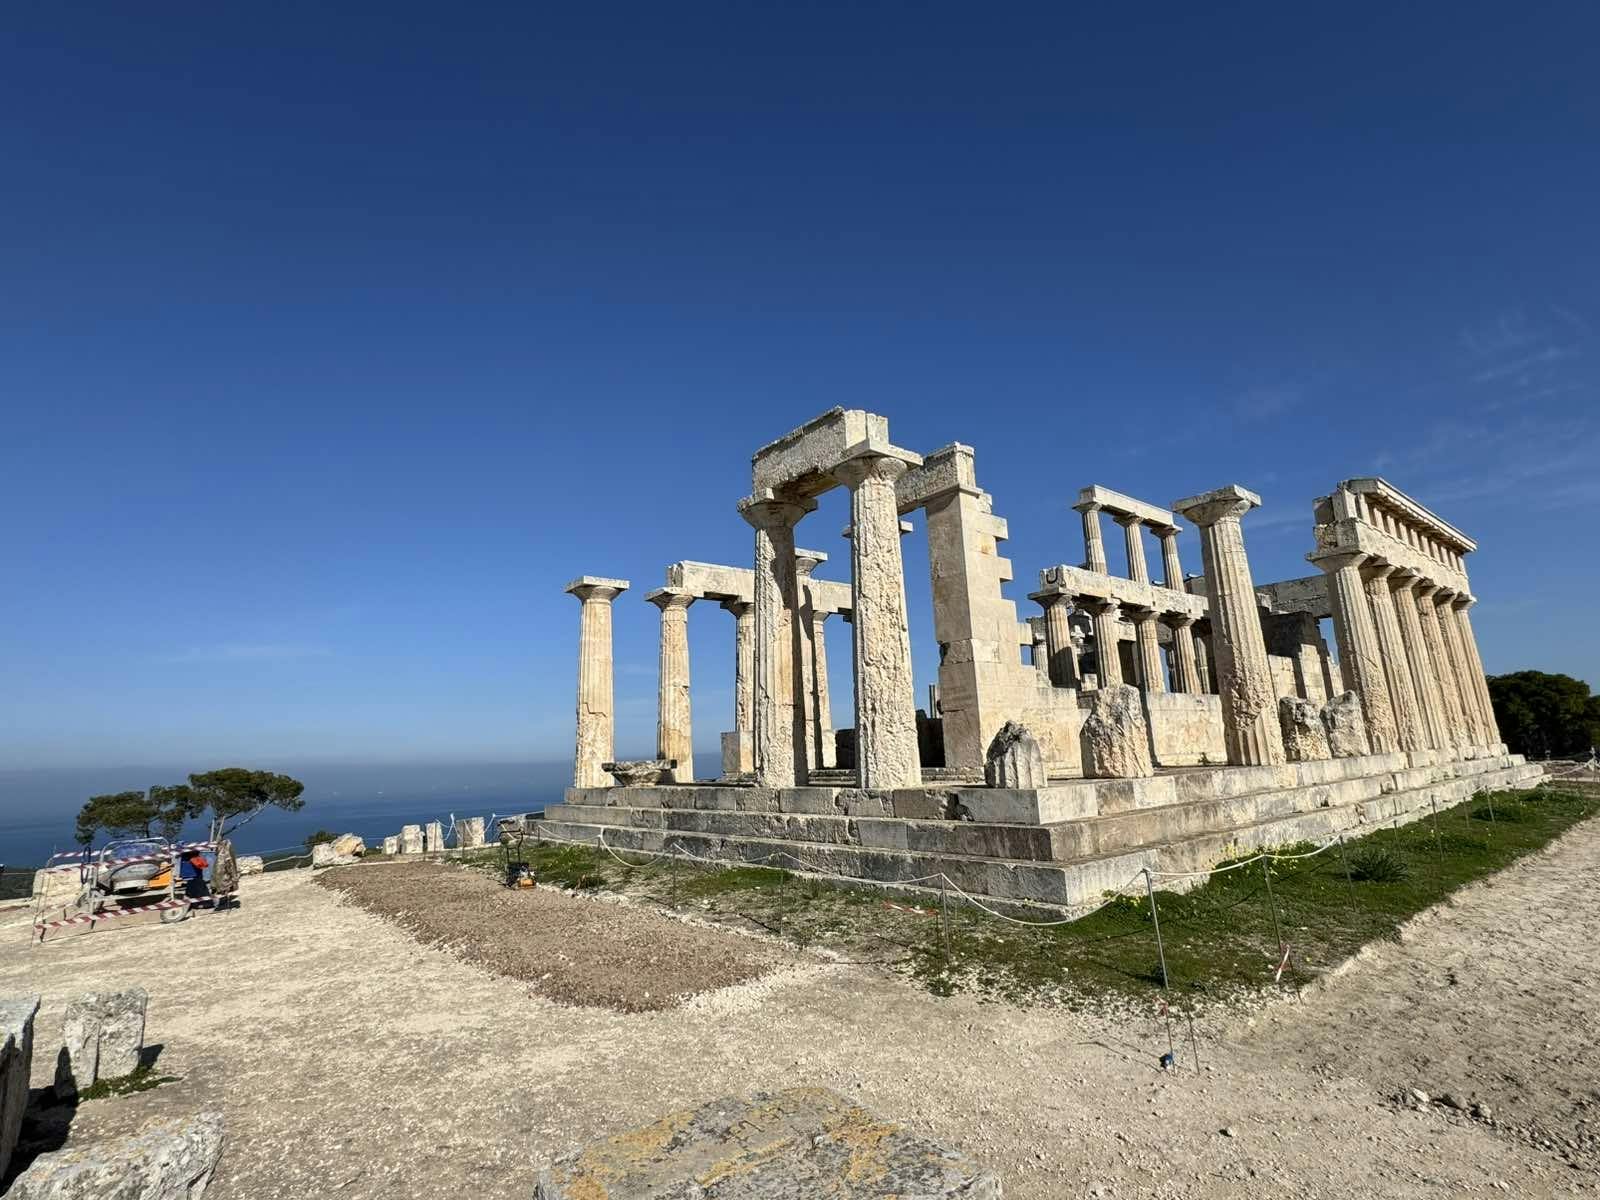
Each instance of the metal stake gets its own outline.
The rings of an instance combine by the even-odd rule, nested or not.
[[[1345,844],[1341,830],[1337,835],[1338,839],[1340,860],[1347,880],[1347,886],[1352,907],[1356,906],[1356,900],[1353,885],[1353,880],[1345,853]]]
[[[1436,846],[1436,860],[1438,868],[1436,875],[1436,880],[1442,886],[1443,855],[1442,848],[1442,838],[1439,830],[1438,821],[1437,800],[1430,795],[1430,801],[1432,808],[1432,817]]]
[[[949,918],[948,911],[946,881],[941,874],[940,900],[941,904],[941,922],[945,963],[949,965],[951,959]]]
[[[1269,859],[1262,857],[1263,871],[1272,916],[1275,934],[1278,942],[1279,955],[1283,953],[1285,946],[1281,931],[1281,927],[1273,889],[1271,884]]]
[[[1169,1044],[1169,1053],[1174,1063],[1176,1062],[1170,1015],[1170,986],[1167,967],[1164,955],[1164,946],[1160,930],[1158,910],[1154,894],[1152,876],[1149,868],[1145,866],[1144,871],[1147,888],[1147,895],[1150,903],[1155,936],[1157,942],[1164,997],[1163,1008]]]

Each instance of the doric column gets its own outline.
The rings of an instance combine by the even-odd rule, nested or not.
[[[1128,577],[1136,582],[1149,583],[1149,575],[1142,535],[1142,521],[1137,517],[1125,514],[1116,514],[1113,519],[1124,529],[1128,572]]]
[[[1440,626],[1442,643],[1454,677],[1468,745],[1475,746],[1487,745],[1490,740],[1482,718],[1471,679],[1471,672],[1460,638],[1453,605],[1458,593],[1451,589],[1441,589],[1438,594],[1437,619]]]
[[[1064,595],[1057,595],[1043,599],[1046,633],[1048,674],[1053,685],[1061,687],[1075,687],[1077,683],[1069,617],[1071,612],[1070,598]]]
[[[1174,509],[1199,530],[1212,626],[1214,660],[1229,762],[1236,765],[1276,764],[1286,762],[1276,697],[1257,605],[1255,590],[1242,536],[1241,516],[1260,503],[1259,497],[1236,484],[1175,503]]]
[[[1203,633],[1197,621],[1194,637],[1196,657],[1196,667],[1201,686],[1201,692],[1205,694],[1215,694],[1216,690],[1211,664],[1210,642],[1209,620]]]
[[[845,461],[834,473],[851,491],[852,610],[853,614],[857,781],[862,788],[904,788],[921,786],[921,773],[915,714],[915,702],[895,482],[908,468],[904,460],[869,452]]]
[[[1483,665],[1469,616],[1469,608],[1477,602],[1475,598],[1465,594],[1458,594],[1454,599],[1452,605],[1471,680],[1478,697],[1482,723],[1490,745],[1498,744],[1501,740]]]
[[[828,558],[824,552],[796,548],[796,576],[797,618],[795,627],[797,638],[800,718],[803,722],[804,760],[809,770],[818,767],[820,751],[817,739],[817,699],[815,674],[817,654],[814,638],[816,628],[810,590],[812,572]]]
[[[1356,692],[1361,702],[1373,753],[1390,753],[1399,748],[1399,739],[1378,637],[1360,568],[1367,556],[1359,552],[1334,550],[1307,557],[1328,575],[1331,605],[1344,689]]]
[[[1183,576],[1179,552],[1177,527],[1169,525],[1153,525],[1152,530],[1160,540],[1163,562],[1164,584],[1169,590],[1184,591]]]
[[[810,698],[813,728],[813,741],[816,752],[815,766],[830,769],[836,766],[836,747],[831,718],[831,707],[824,625],[833,612],[811,608],[810,613],[812,668],[810,679]]]
[[[1089,613],[1092,621],[1092,629],[1096,644],[1097,674],[1097,687],[1104,689],[1124,684],[1121,668],[1118,631],[1120,613],[1117,601],[1096,597],[1079,597],[1076,603],[1080,609]]]
[[[1199,694],[1202,689],[1196,654],[1196,645],[1193,630],[1194,618],[1186,616],[1170,616],[1166,619],[1172,633],[1174,688],[1181,693]]]
[[[1438,683],[1448,747],[1463,747],[1471,743],[1462,709],[1460,692],[1442,636],[1437,610],[1438,585],[1426,579],[1421,579],[1414,589],[1420,629],[1435,678]]]
[[[1397,617],[1395,613],[1389,582],[1392,565],[1368,562],[1361,570],[1392,707],[1399,747],[1407,752],[1425,749],[1428,744]]]
[[[722,608],[735,616],[735,673],[733,729],[738,746],[738,761],[728,764],[727,769],[736,773],[744,773],[753,769],[752,732],[754,669],[754,602],[740,599],[727,599],[720,602]]]
[[[614,760],[614,725],[612,623],[612,600],[629,586],[629,581],[585,576],[570,583],[564,590],[581,600],[574,786],[581,787],[606,787],[613,781],[601,764]]]
[[[799,691],[795,645],[796,588],[794,526],[811,506],[779,499],[749,499],[740,502],[739,512],[755,529],[754,582],[754,629],[752,738],[756,784],[766,787],[792,787],[803,781],[805,768],[803,707],[798,704]]]
[[[1082,515],[1083,530],[1086,550],[1085,568],[1090,571],[1107,574],[1107,561],[1099,516],[1100,506],[1094,503],[1085,502],[1074,506]]]
[[[1389,580],[1391,591],[1390,600],[1395,613],[1416,698],[1427,747],[1446,750],[1451,743],[1436,676],[1418,618],[1414,588],[1421,575],[1413,568],[1399,568],[1392,573]]]
[[[1140,675],[1140,688],[1147,693],[1165,693],[1167,689],[1158,634],[1158,618],[1154,610],[1124,606],[1128,616],[1135,626],[1137,653]]]
[[[672,776],[675,781],[687,783],[694,780],[690,693],[690,671],[687,617],[687,610],[696,597],[681,588],[662,587],[647,594],[646,599],[661,611],[659,670],[657,758],[676,761]]]

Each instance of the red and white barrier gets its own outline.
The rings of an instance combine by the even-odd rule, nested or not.
[[[171,852],[158,855],[152,855],[113,859],[101,862],[97,859],[90,859],[93,866],[100,867],[117,867],[139,863],[168,861],[172,856]],[[57,866],[48,865],[40,870],[52,873],[74,871],[81,871],[83,864],[80,860]],[[213,843],[189,843],[175,847],[175,852],[180,855],[192,850],[209,850],[214,848]],[[52,859],[63,858],[83,859],[84,852],[69,852],[52,856]]]
[[[89,925],[101,920],[118,917],[140,915],[179,908],[184,906],[197,907],[211,906],[214,902],[213,896],[195,899],[172,898],[148,904],[128,907],[108,907],[94,914],[85,913],[50,921],[35,922],[34,928],[41,940],[46,932],[66,927]]]

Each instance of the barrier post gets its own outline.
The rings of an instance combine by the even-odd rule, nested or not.
[[[946,879],[941,872],[940,881],[940,892],[941,922],[945,963],[948,968],[951,960],[949,916],[948,912]]]
[[[1356,900],[1353,885],[1353,880],[1345,853],[1345,842],[1341,831],[1337,834],[1339,849],[1339,855],[1347,882],[1347,887],[1352,908],[1356,907]]]
[[[1439,828],[1437,802],[1435,797],[1430,796],[1430,802],[1432,809],[1432,820],[1436,849],[1436,881],[1442,889],[1443,885],[1442,877],[1443,863],[1442,838]]]
[[[1174,1063],[1176,1062],[1170,1015],[1170,985],[1159,921],[1159,916],[1153,886],[1153,878],[1147,866],[1143,871],[1146,880],[1147,894],[1151,908],[1154,931],[1157,944],[1163,991],[1163,1009],[1169,1045],[1169,1055]]]
[[[1262,856],[1263,872],[1273,923],[1281,964],[1287,962],[1287,948],[1282,935],[1282,929],[1275,898],[1275,894],[1271,882],[1270,857]]]

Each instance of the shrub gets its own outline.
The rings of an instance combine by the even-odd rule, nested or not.
[[[316,844],[331,843],[337,839],[338,835],[324,829],[320,829],[305,838],[303,844],[309,852]]]
[[[1371,882],[1396,882],[1406,879],[1410,873],[1410,863],[1403,854],[1388,847],[1372,844],[1358,846],[1349,853],[1350,874],[1355,879]]]

